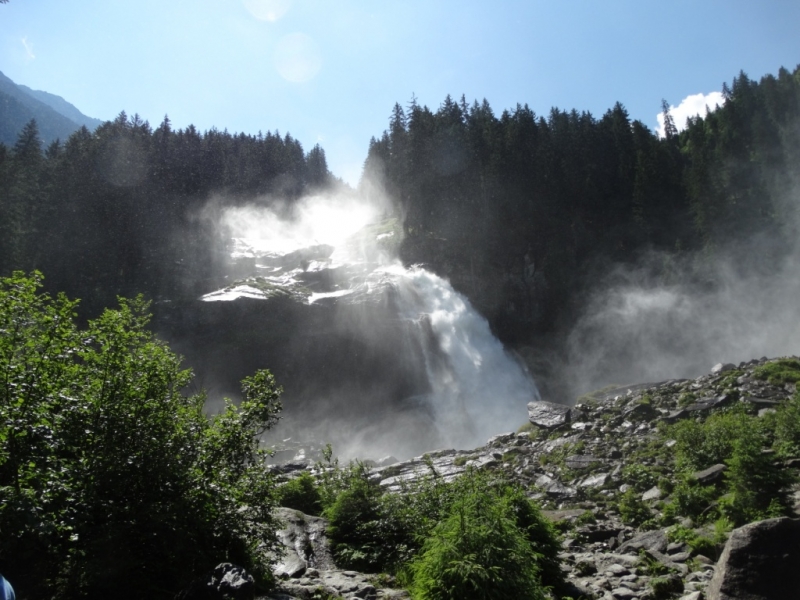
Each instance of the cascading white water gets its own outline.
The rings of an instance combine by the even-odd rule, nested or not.
[[[458,448],[474,447],[483,443],[492,435],[514,429],[523,421],[527,402],[540,398],[533,380],[520,363],[509,356],[498,339],[492,334],[488,323],[448,281],[420,267],[405,268],[398,264],[383,270],[393,275],[401,317],[417,321],[431,391],[429,402],[435,424],[447,446]]]
[[[238,297],[270,298],[280,289],[311,306],[323,302],[332,307],[340,303],[357,308],[359,304],[378,301],[397,310],[396,317],[408,324],[403,329],[416,343],[401,343],[388,339],[383,342],[387,347],[396,347],[399,352],[421,352],[429,391],[400,401],[400,406],[380,417],[380,406],[373,406],[366,423],[336,422],[337,414],[325,418],[327,429],[320,434],[331,437],[331,429],[352,427],[338,447],[351,445],[350,455],[358,455],[357,448],[399,453],[417,453],[439,447],[470,448],[482,445],[490,436],[515,429],[526,420],[526,403],[540,398],[535,383],[519,360],[508,354],[491,332],[489,324],[448,281],[420,267],[405,268],[380,245],[400,234],[399,226],[388,232],[385,223],[366,227],[362,224],[346,238],[341,227],[327,231],[311,222],[309,215],[322,214],[321,219],[351,224],[339,211],[305,207],[301,222],[281,222],[272,214],[236,214],[228,220],[232,233],[241,233],[234,243],[232,256],[249,260],[255,275],[204,297],[205,301],[232,300]],[[380,323],[360,321],[358,327],[381,327]],[[401,441],[407,442],[405,450],[393,450]],[[244,230],[230,223],[246,223]]]

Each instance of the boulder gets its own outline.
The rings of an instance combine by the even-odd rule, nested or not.
[[[274,511],[276,516],[282,523],[282,527],[277,533],[278,538],[285,550],[274,569],[275,573],[278,577],[298,577],[303,575],[308,568],[325,569],[332,569],[334,565],[327,541],[327,521],[323,518],[306,515],[299,511],[287,508],[278,508]]]
[[[666,552],[668,544],[666,530],[656,530],[643,533],[638,535],[621,545],[618,551],[620,554],[631,553],[637,553],[642,549],[649,551]]]
[[[211,571],[204,576],[195,580],[184,590],[176,596],[176,600],[253,600],[255,596],[255,582],[252,576],[242,567],[229,563],[221,563]]]
[[[736,369],[736,365],[729,363],[718,363],[712,367],[711,372],[713,374],[719,374]]]
[[[545,428],[553,428],[570,422],[571,418],[571,409],[563,405],[545,401],[529,402],[527,406],[530,423]]]
[[[723,464],[716,464],[704,470],[694,473],[693,476],[697,481],[703,485],[707,485],[721,481],[724,471],[727,470],[727,466]]]
[[[766,600],[796,598],[800,587],[800,520],[783,517],[756,522],[740,527],[732,532],[725,546],[707,591],[707,600]]]

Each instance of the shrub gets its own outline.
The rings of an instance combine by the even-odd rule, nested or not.
[[[147,305],[141,298],[121,301],[118,310],[108,310],[82,330],[75,324],[75,301],[38,293],[42,275],[17,273],[0,281],[0,553],[2,570],[26,597],[169,597],[193,578],[224,560],[236,561],[268,578],[269,570],[255,547],[274,548],[272,482],[259,456],[255,436],[277,421],[280,391],[269,372],[262,371],[242,382],[246,398],[238,408],[229,404],[223,413],[210,420],[203,414],[204,395],[183,395],[192,373],[180,368],[180,359],[148,331]]]
[[[652,512],[646,504],[641,498],[640,494],[633,489],[630,489],[621,495],[618,505],[621,520],[627,525],[638,526],[644,523],[652,517]]]
[[[307,471],[303,471],[300,475],[289,481],[277,489],[277,505],[298,510],[308,515],[319,516],[322,511],[322,498],[318,487],[312,476]]]
[[[778,452],[783,456],[800,456],[800,391],[794,397],[780,407],[775,416],[775,445]]]
[[[764,432],[754,427],[742,431],[734,443],[734,449],[731,457],[727,462],[728,468],[724,475],[729,495],[722,504],[721,509],[731,520],[740,525],[751,521],[780,516],[788,511],[788,488],[795,481],[795,477],[788,471],[780,468],[774,464],[772,456],[762,451],[766,442]]]
[[[737,406],[733,409],[713,414],[703,423],[689,420],[681,421],[670,428],[670,434],[677,442],[675,448],[678,467],[683,469],[700,470],[722,463],[733,455],[735,441],[745,431],[758,426],[756,419],[748,415],[745,408]]]
[[[494,494],[479,487],[460,496],[450,508],[448,516],[435,527],[430,537],[426,540],[420,553],[411,565],[413,595],[420,600],[460,600],[467,598],[482,600],[507,599],[540,600],[545,597],[540,580],[536,554],[523,530],[518,525],[514,498]]]
[[[754,369],[754,376],[758,379],[767,381],[772,384],[777,385],[800,382],[800,360],[794,359],[780,359],[778,360],[769,362]]]

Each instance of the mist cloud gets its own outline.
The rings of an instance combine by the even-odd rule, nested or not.
[[[635,269],[618,268],[610,277],[605,287],[596,291],[568,338],[568,371],[572,376],[571,397],[611,384],[626,384],[661,381],[674,378],[692,378],[707,372],[718,362],[737,363],[764,356],[773,356],[800,354],[800,264],[797,251],[779,260],[755,260],[745,267],[734,255],[718,257],[711,271],[712,282],[682,282],[666,285],[657,280],[649,266],[665,257],[650,255]],[[764,256],[757,240],[751,240],[739,255]]]

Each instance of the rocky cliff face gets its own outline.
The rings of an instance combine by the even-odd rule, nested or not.
[[[769,361],[763,358],[738,365],[717,365],[711,372],[693,380],[675,380],[603,390],[579,399],[573,407],[533,402],[529,407],[529,426],[491,438],[485,445],[468,451],[442,450],[406,461],[372,467],[373,480],[391,491],[402,492],[401,483],[430,475],[431,467],[443,478],[454,478],[469,468],[499,471],[522,484],[563,532],[562,566],[577,598],[634,599],[685,598],[695,600],[738,596],[704,595],[714,574],[733,568],[718,563],[725,534],[699,518],[677,517],[669,527],[666,523],[676,471],[675,442],[666,426],[684,420],[696,420],[734,406],[745,406],[755,419],[766,419],[795,392],[795,384],[771,383],[760,377]],[[290,573],[285,587],[293,598],[312,597],[303,591],[321,587],[347,598],[385,598],[398,592],[357,586],[350,590],[327,586],[325,573],[311,568]],[[694,473],[693,477],[699,487],[719,485],[728,466],[721,463]],[[300,459],[275,469],[287,478],[305,469],[315,472],[311,458]],[[798,570],[774,564],[780,557],[769,558],[773,570],[797,578]],[[754,578],[757,573],[741,574],[746,555],[739,548],[737,577]],[[790,473],[797,469],[797,460],[779,460],[774,464]],[[793,488],[795,511],[800,507],[800,492]],[[730,594],[730,583],[714,585]],[[793,554],[785,554],[791,562],[799,559]]]

